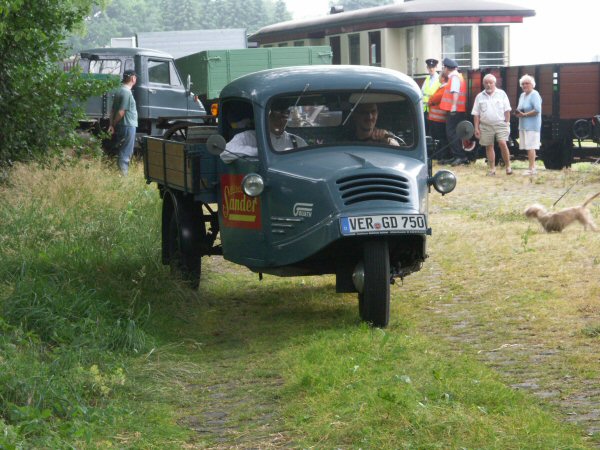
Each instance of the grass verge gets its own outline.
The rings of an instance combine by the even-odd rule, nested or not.
[[[393,290],[392,322],[388,330],[373,330],[359,323],[355,295],[335,295],[333,277],[256,280],[256,275],[217,258],[205,258],[200,289],[193,293],[171,278],[160,262],[159,221],[161,204],[154,186],[144,184],[139,166],[133,167],[130,178],[122,178],[101,162],[91,161],[70,168],[48,169],[17,167],[8,186],[0,186],[0,327],[0,448],[425,448],[591,448],[599,439],[585,427],[567,423],[562,403],[513,386],[529,380],[536,367],[535,381],[545,393],[560,385],[564,396],[597,379],[595,352],[584,352],[597,342],[597,285],[592,282],[598,268],[597,237],[574,229],[561,235],[545,235],[519,215],[527,202],[549,203],[577,180],[564,203],[581,199],[600,179],[594,167],[562,173],[542,171],[537,178],[484,177],[484,166],[458,168],[459,186],[449,197],[431,196],[433,235],[426,267]],[[548,357],[536,361],[541,344]],[[540,258],[552,259],[536,270]]]

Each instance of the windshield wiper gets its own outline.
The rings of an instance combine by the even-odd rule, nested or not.
[[[353,106],[345,120],[343,121],[342,126],[345,126],[348,121],[353,113],[354,111],[360,103],[366,92],[371,86],[373,84],[370,82],[368,82],[361,93],[361,94],[354,106]]]
[[[302,97],[307,91],[310,85],[311,84],[307,83],[304,88],[300,95],[297,98],[293,107],[296,111],[296,109]],[[286,122],[283,128],[284,132],[287,127],[288,122]]]

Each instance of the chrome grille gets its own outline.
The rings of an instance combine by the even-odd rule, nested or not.
[[[336,182],[343,201],[345,205],[350,205],[362,202],[378,200],[393,201],[403,203],[409,203],[409,186],[408,179],[402,176],[382,174],[362,174],[345,177],[340,179]]]

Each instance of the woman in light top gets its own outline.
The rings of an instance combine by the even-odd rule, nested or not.
[[[519,148],[527,150],[528,155],[529,167],[523,175],[536,175],[536,168],[535,164],[536,152],[540,147],[542,100],[540,94],[535,89],[535,81],[533,77],[526,74],[521,77],[519,81],[521,87],[523,91],[520,96],[517,108],[516,115],[519,119]]]

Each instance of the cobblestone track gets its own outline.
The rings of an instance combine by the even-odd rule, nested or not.
[[[563,420],[581,426],[590,436],[600,433],[600,386],[596,380],[584,380],[568,375],[564,375],[565,369],[562,363],[569,348],[549,348],[535,340],[536,336],[519,332],[523,329],[516,328],[512,339],[507,340],[512,343],[499,344],[496,340],[493,332],[476,323],[473,319],[468,305],[459,297],[455,297],[454,301],[437,304],[431,313],[442,316],[451,323],[446,327],[441,329],[437,324],[428,328],[427,332],[443,338],[453,346],[459,353],[470,347],[478,359],[501,374],[507,383],[514,388],[529,392],[544,402],[557,407]],[[422,327],[429,326],[423,322]]]

